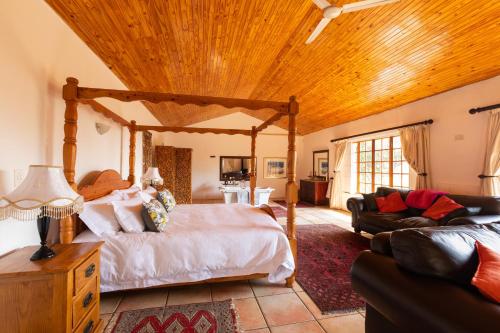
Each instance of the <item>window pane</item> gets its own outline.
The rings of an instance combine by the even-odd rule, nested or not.
[[[402,164],[402,167],[403,173],[409,173],[409,165],[405,160]]]
[[[389,158],[389,150],[383,150],[382,153],[382,159],[383,161],[387,161],[391,160]]]
[[[366,146],[365,146],[367,151],[371,151],[372,149],[372,142],[371,140],[366,142]]]
[[[365,172],[366,171],[365,168],[365,163],[360,163],[360,172]]]
[[[395,162],[393,162],[393,172],[396,173],[401,173],[401,162],[397,161]]]
[[[375,184],[381,185],[380,184],[382,183],[382,175],[380,174],[375,174]]]
[[[394,149],[393,152],[393,160],[397,160],[397,161],[401,160],[401,149]]]
[[[381,171],[381,162],[375,162],[375,171],[376,173],[380,173]]]
[[[368,173],[367,173],[365,177],[366,181],[366,183],[370,183],[371,185],[372,181],[372,175]]]
[[[360,154],[360,162],[364,162],[365,160],[365,154],[366,153],[362,152]]]
[[[360,151],[365,151],[365,142],[361,142],[360,145]]]
[[[389,171],[389,162],[383,162],[382,165],[382,173],[388,173]]]
[[[360,178],[360,183],[364,183],[365,181],[365,173],[360,173],[360,177],[359,180]]]
[[[393,176],[393,185],[399,187],[401,186],[401,175],[397,174]]]
[[[382,147],[382,141],[381,139],[377,139],[376,141],[375,139],[375,150],[380,150]]]
[[[390,138],[383,138],[382,141],[382,148],[385,149],[389,149],[390,147]]]
[[[372,163],[366,163],[366,172],[372,172]]]
[[[382,176],[382,182],[383,186],[388,186],[390,185],[390,181],[389,176],[390,175],[384,174]]]
[[[405,187],[409,187],[409,175],[402,175],[402,186]]]
[[[365,152],[366,156],[365,157],[367,162],[371,162],[372,160],[372,153],[371,151],[366,153]]]
[[[360,183],[359,187],[360,193],[366,193],[365,189],[365,185],[362,183]]]
[[[375,151],[375,161],[381,161],[381,157],[382,155],[381,151]]]
[[[393,138],[393,148],[401,148],[401,143],[400,138],[401,137],[397,136]]]

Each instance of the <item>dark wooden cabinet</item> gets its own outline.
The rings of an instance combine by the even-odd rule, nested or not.
[[[316,205],[328,205],[328,199],[326,196],[328,185],[328,181],[314,180],[302,179],[300,182],[300,200]]]

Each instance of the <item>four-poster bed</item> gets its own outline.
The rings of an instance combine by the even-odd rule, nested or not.
[[[256,140],[259,132],[271,125],[282,117],[288,116],[287,182],[286,186],[287,216],[287,237],[295,263],[297,259],[297,246],[295,220],[295,207],[298,200],[298,191],[296,183],[296,147],[295,143],[296,131],[296,116],[298,112],[298,103],[293,95],[288,102],[281,102],[215,97],[132,91],[79,87],[77,79],[69,77],[63,88],[63,95],[66,105],[65,115],[63,155],[64,171],[67,180],[73,188],[77,189],[75,181],[75,166],[77,151],[76,138],[78,113],[77,109],[78,103],[88,104],[96,111],[129,129],[130,133],[129,168],[128,183],[132,185],[135,181],[135,148],[136,132],[141,131],[204,133],[235,135],[245,135],[251,137],[251,159],[250,182],[251,204],[254,205],[254,193],[256,185]],[[114,113],[93,99],[105,97],[127,102],[136,101],[147,101],[152,103],[171,102],[181,105],[192,104],[200,106],[219,105],[227,108],[242,107],[250,110],[269,109],[273,110],[277,113],[265,121],[259,126],[253,126],[250,130],[159,126],[153,126],[138,124],[133,120],[129,122]],[[68,218],[60,222],[60,238],[62,243],[71,243],[78,232],[77,219],[73,218]],[[204,280],[198,282],[236,280],[254,278],[261,275],[252,274],[244,276],[229,276],[221,278]],[[291,287],[295,279],[295,271],[287,280],[287,286]],[[115,188],[111,187],[103,191],[108,193]],[[123,183],[115,179],[116,183],[123,187]],[[90,191],[87,186],[86,191]]]

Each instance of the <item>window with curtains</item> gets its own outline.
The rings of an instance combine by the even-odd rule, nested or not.
[[[356,178],[356,191],[359,193],[369,193],[373,192],[380,186],[385,186],[404,189],[409,189],[409,165],[402,155],[400,136],[391,136],[389,137],[361,141],[352,143],[351,150],[351,164],[352,176]]]

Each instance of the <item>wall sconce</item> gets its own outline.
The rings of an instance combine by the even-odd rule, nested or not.
[[[95,125],[97,132],[101,135],[102,135],[109,131],[111,126],[103,123],[96,122]]]

